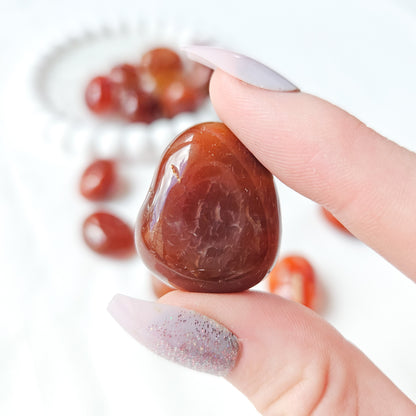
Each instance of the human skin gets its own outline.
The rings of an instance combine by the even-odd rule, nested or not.
[[[381,136],[344,111],[321,99],[301,92],[289,93],[269,91],[251,86],[217,69],[211,80],[211,98],[217,114],[237,136],[270,171],[288,186],[327,208],[358,238],[377,251],[410,278],[416,280],[416,256],[412,253],[416,243],[416,220],[412,208],[416,199],[416,155]],[[270,294],[247,292],[235,294],[199,294],[174,291],[161,298],[161,302],[195,310],[220,322],[241,339],[241,353],[236,365],[226,378],[246,395],[263,415],[416,415],[416,407],[367,357],[320,317],[303,307]]]
[[[192,368],[224,376],[248,397],[264,416],[373,415],[416,415],[416,406],[361,352],[330,325],[310,309],[272,294],[251,291],[229,294],[192,293],[173,291],[162,297],[157,305],[116,295],[109,309],[121,325],[145,345],[169,359]],[[416,257],[413,249],[416,245],[416,217],[413,212],[416,199],[416,155],[380,135],[346,112],[323,100],[302,92],[279,74],[250,58],[216,48],[193,46],[186,51],[215,70],[211,80],[210,91],[212,102],[219,117],[266,168],[288,186],[326,208],[355,236],[371,247],[410,278],[416,281]],[[214,342],[207,353],[206,343],[199,340],[208,333],[213,335]],[[173,348],[181,343],[183,334],[192,340],[185,348]],[[182,327],[182,311],[188,316],[193,311]],[[217,323],[223,337],[214,336]],[[211,330],[198,333],[202,326]],[[150,329],[158,328],[157,337]]]

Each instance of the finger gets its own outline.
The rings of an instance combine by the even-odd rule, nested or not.
[[[344,339],[338,332],[309,310],[299,305],[270,294],[255,292],[246,292],[235,294],[200,294],[175,291],[162,297],[160,303],[144,302],[118,295],[112,302],[109,309],[121,325],[143,344],[165,357],[192,368],[226,376],[228,380],[246,395],[263,415],[381,415],[415,415],[416,409],[408,398],[402,393],[359,351]]]
[[[290,187],[326,207],[355,235],[377,251],[416,281],[416,257],[413,252],[416,242],[416,218],[414,211],[416,196],[416,158],[415,154],[384,138],[344,111],[316,97],[303,93],[284,93],[266,90],[251,86],[217,70],[211,79],[211,98],[218,115],[239,138],[270,171]]]
[[[233,384],[247,396],[263,415],[363,415],[370,414],[385,415],[398,414],[405,415],[414,414],[415,409],[413,405],[363,354],[344,339],[337,331],[308,309],[270,294],[255,292],[247,292],[231,295],[193,294],[175,291],[165,296],[161,301],[195,310],[220,322],[237,335],[240,343],[240,355],[236,365],[227,378]]]

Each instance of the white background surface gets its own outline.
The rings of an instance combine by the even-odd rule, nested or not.
[[[147,274],[137,257],[124,263],[95,257],[84,246],[80,237],[80,224],[95,207],[77,195],[77,179],[87,157],[73,157],[45,143],[42,130],[38,129],[40,114],[33,110],[33,97],[27,80],[38,53],[74,31],[117,19],[161,18],[203,32],[225,45],[252,56],[279,70],[302,89],[325,98],[343,107],[383,134],[415,150],[416,42],[416,6],[410,1],[362,1],[336,2],[328,0],[268,1],[245,2],[229,1],[191,2],[186,0],[170,1],[104,1],[0,0],[0,393],[0,414],[5,415],[198,415],[256,415],[255,411],[243,396],[221,379],[180,368],[153,355],[137,344],[116,325],[105,311],[107,303],[116,291],[152,300]],[[315,266],[327,294],[327,304],[321,313],[350,340],[358,346],[412,399],[416,401],[416,330],[416,287],[376,254],[359,242],[339,234],[323,221],[313,203],[280,186],[283,221],[282,254],[295,251],[307,255]],[[133,223],[153,172],[152,164],[124,164],[122,169],[130,191],[106,206]]]

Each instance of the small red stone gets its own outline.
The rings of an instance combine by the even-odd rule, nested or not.
[[[111,69],[109,77],[112,82],[117,85],[127,89],[134,89],[138,87],[139,79],[138,69],[134,66],[129,64],[121,64],[116,66]]]
[[[131,89],[129,90],[122,90],[119,94],[119,110],[121,116],[132,122],[141,122],[149,124],[160,117],[160,109],[158,101],[152,94],[136,89]]]
[[[278,261],[268,276],[269,291],[285,298],[302,304],[310,308],[314,307],[316,295],[316,282],[315,273],[311,265],[308,260],[301,256],[291,256],[285,257]]]
[[[115,162],[112,160],[98,159],[91,163],[84,171],[81,177],[80,184],[80,193],[86,198],[90,200],[100,200],[109,197],[114,190],[117,178],[115,166]]]
[[[180,113],[196,111],[208,94],[208,86],[212,71],[200,64],[183,61],[177,52],[167,47],[159,47],[146,51],[138,65],[121,63],[113,67],[107,76],[99,76],[92,79],[85,90],[85,100],[90,110],[97,114],[116,116],[130,122],[140,122],[148,124],[162,117],[171,118]]]
[[[92,79],[88,84],[85,91],[85,100],[86,104],[91,111],[97,114],[102,114],[110,112],[113,110],[113,98],[112,83],[108,77],[99,76]]]
[[[175,289],[167,285],[153,275],[151,275],[151,281],[152,289],[156,297],[159,298]]]
[[[159,97],[172,83],[183,80],[183,71],[163,71],[158,73],[151,75],[153,74],[147,73],[153,78],[154,86],[153,93]]]
[[[344,232],[348,234],[350,234],[350,231],[336,218],[326,209],[323,207],[321,207],[321,211],[323,215],[329,223],[339,230]]]
[[[84,222],[82,229],[84,241],[94,251],[100,254],[115,257],[126,257],[134,253],[134,236],[131,227],[117,217],[107,212],[96,212],[89,216]]]
[[[156,75],[155,75],[151,73],[146,69],[140,66],[136,67],[136,68],[138,79],[138,89],[154,96],[157,96],[158,91],[157,90],[158,87]]]
[[[183,78],[182,79],[178,79],[169,84],[161,93],[160,98],[161,107],[163,115],[168,118],[171,118],[180,113],[195,111],[200,105],[206,96],[198,89],[192,86]]]
[[[201,93],[207,96],[209,92],[209,84],[213,71],[209,68],[198,63],[193,63],[190,69],[187,74],[187,79],[189,84],[195,88],[201,91]]]
[[[176,52],[169,48],[164,47],[160,47],[147,51],[142,57],[141,62],[141,66],[149,71],[154,74],[163,71],[182,70],[182,61],[180,57]]]

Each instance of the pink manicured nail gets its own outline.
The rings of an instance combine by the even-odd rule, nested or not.
[[[218,68],[231,75],[245,82],[254,86],[269,90],[287,92],[300,91],[297,87],[281,75],[263,64],[249,57],[240,54],[216,47],[199,45],[182,46],[182,50],[187,54],[189,58],[213,69]]]
[[[141,300],[118,294],[113,298],[108,307],[108,311],[123,328],[139,342],[154,352],[165,358],[192,369],[222,376],[227,375],[235,365],[239,349],[239,344],[235,335],[222,325],[212,319],[193,311],[175,306]]]

